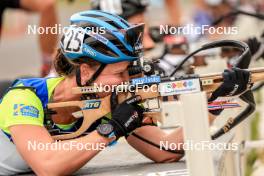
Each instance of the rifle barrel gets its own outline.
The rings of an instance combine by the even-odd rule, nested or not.
[[[202,84],[203,90],[207,92],[211,92],[215,90],[220,84],[223,80],[222,73],[218,72],[219,73],[215,73],[196,75],[187,75],[179,77],[163,77],[161,78],[161,82],[177,81],[178,80],[194,78],[200,78]],[[257,68],[245,69],[251,72],[251,83],[254,83],[260,81],[264,81],[264,67],[261,67]],[[103,91],[99,88],[93,87],[94,86],[90,86],[86,87],[77,87],[73,88],[72,92],[75,94],[85,94],[101,92]],[[122,90],[126,93],[129,87],[130,86],[134,86],[127,83],[127,84],[120,85],[116,87],[118,92],[122,92]],[[158,83],[154,83],[154,85],[156,84]]]

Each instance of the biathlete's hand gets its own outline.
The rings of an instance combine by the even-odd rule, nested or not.
[[[244,92],[248,87],[250,76],[250,72],[248,71],[237,68],[233,68],[231,69],[227,69],[223,72],[222,77],[223,75],[223,82],[220,87],[215,90],[212,94],[208,101],[213,101],[219,97],[226,96],[233,96],[238,95]]]
[[[136,104],[139,103],[141,101],[141,97],[139,96],[135,96],[133,97],[128,99],[123,102],[124,103],[119,104],[113,112],[112,115],[112,119],[108,122],[114,127],[114,131],[116,138],[117,139],[123,136],[128,136],[129,134],[130,133],[142,125],[143,116],[144,108],[143,108]]]
[[[255,37],[251,38],[249,38],[246,42],[248,45],[250,49],[251,54],[253,55],[257,53],[260,48],[261,44],[261,42]],[[259,56],[262,57],[264,60],[264,52]],[[262,37],[264,38],[264,34],[261,35],[263,35]]]

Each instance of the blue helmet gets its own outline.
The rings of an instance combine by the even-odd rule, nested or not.
[[[65,57],[74,62],[76,61],[80,61],[84,62],[89,60],[87,58],[95,60],[103,64],[108,64],[120,62],[125,61],[133,61],[139,59],[141,56],[143,47],[142,42],[143,35],[144,29],[144,24],[134,25],[129,24],[127,21],[120,17],[109,13],[97,10],[90,10],[77,13],[72,15],[70,19],[71,25],[63,36],[60,42],[60,46],[63,53]]]

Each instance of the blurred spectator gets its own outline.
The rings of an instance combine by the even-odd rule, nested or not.
[[[169,18],[170,21],[168,23],[171,25],[175,26],[179,26],[181,23],[181,10],[179,0],[165,0],[165,5],[168,12]]]
[[[0,3],[0,33],[1,33],[3,18],[4,11],[9,8],[16,9],[21,9],[30,12],[36,12],[40,14],[40,26],[45,28],[46,27],[50,27],[55,26],[56,23],[57,25],[57,18],[55,4],[55,0],[44,0],[46,1],[38,0],[1,0]],[[39,43],[41,51],[42,61],[41,75],[46,76],[50,71],[52,64],[52,55],[54,51],[55,45],[56,47],[58,37],[57,34],[46,33],[48,34],[43,34],[39,35]]]

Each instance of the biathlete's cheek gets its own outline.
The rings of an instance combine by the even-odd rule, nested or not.
[[[94,82],[98,84],[102,83],[100,84],[104,85],[118,85],[122,83],[123,81],[124,83],[124,80],[122,76],[120,75],[103,75]]]

